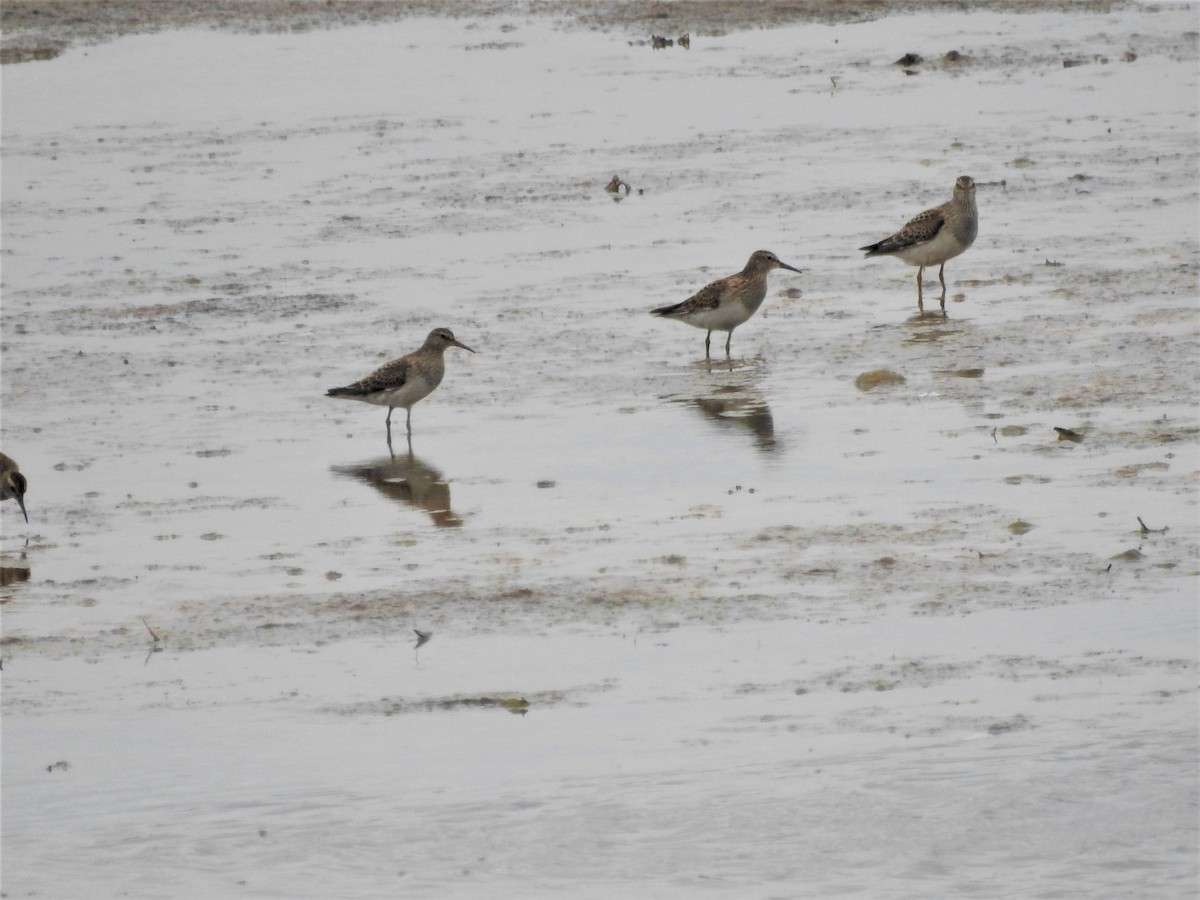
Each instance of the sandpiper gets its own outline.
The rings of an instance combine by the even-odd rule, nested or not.
[[[774,253],[764,250],[753,252],[742,272],[714,281],[681,303],[652,310],[651,315],[676,319],[707,331],[705,342],[706,359],[710,357],[710,344],[712,331],[727,331],[726,353],[729,357],[732,331],[755,314],[765,298],[767,290],[767,275],[772,269],[781,268],[796,272],[802,271],[781,261]]]
[[[978,215],[975,200],[975,183],[970,176],[960,176],[955,182],[952,199],[937,207],[921,212],[896,233],[874,244],[859,248],[866,251],[866,257],[891,255],[917,267],[918,308],[923,312],[922,274],[924,267],[939,264],[939,279],[941,286],[940,306],[944,313],[946,288],[944,277],[944,264],[970,247],[976,238],[978,229]]]
[[[389,447],[391,441],[390,418],[393,408],[405,407],[407,433],[411,435],[411,409],[413,405],[430,394],[441,382],[445,374],[444,351],[452,346],[475,352],[457,340],[448,328],[436,328],[431,331],[420,349],[390,362],[353,384],[328,390],[326,396],[347,398],[390,408],[386,419]]]
[[[27,524],[29,520],[23,499],[27,489],[27,479],[20,473],[18,463],[7,455],[0,453],[0,501],[12,498],[16,500]]]

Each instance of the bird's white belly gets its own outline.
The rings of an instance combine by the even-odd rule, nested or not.
[[[724,304],[716,308],[697,311],[689,314],[684,320],[692,326],[708,330],[729,331],[739,326],[745,322],[756,312],[762,301],[760,300],[750,308],[741,303]]]
[[[746,320],[746,315],[734,316],[730,315],[728,311],[718,310],[705,311],[691,314],[685,320],[689,325],[706,330],[721,330],[726,331],[736,327]]]
[[[430,394],[437,385],[428,382],[422,379],[414,379],[397,388],[381,390],[354,398],[372,404],[390,407],[410,408],[417,402]]]
[[[909,247],[895,253],[894,255],[910,265],[917,266],[925,266],[938,265],[964,252],[968,248],[958,240],[949,228],[943,228],[934,238],[926,243]]]

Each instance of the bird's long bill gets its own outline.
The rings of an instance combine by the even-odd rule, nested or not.
[[[24,517],[26,523],[28,524],[29,520],[25,505],[22,497],[18,495],[15,498],[21,510]]]
[[[779,267],[795,272],[799,273],[804,271],[800,269],[785,263],[779,260]]]
[[[475,351],[470,348],[456,339],[452,339],[451,344],[465,350],[469,352],[475,353]]]

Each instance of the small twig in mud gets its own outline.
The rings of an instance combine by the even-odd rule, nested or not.
[[[1061,267],[1066,264],[1056,261],[1052,261],[1047,258],[1045,261],[1044,265],[1048,267]]]
[[[994,442],[998,444],[997,431],[997,427],[993,427],[991,433],[992,439],[993,437]]]
[[[1166,526],[1156,529],[1149,528],[1138,515],[1137,520],[1139,523],[1142,534],[1159,533],[1164,533],[1168,531],[1168,527]]]
[[[146,665],[155,653],[162,652],[164,648],[161,643],[163,639],[149,624],[144,615],[141,619],[153,641],[143,665]]]
[[[417,640],[414,646],[414,658],[416,666],[419,668],[420,664],[419,659],[419,649],[433,637],[433,633],[420,630],[421,629],[412,629],[417,636]]]

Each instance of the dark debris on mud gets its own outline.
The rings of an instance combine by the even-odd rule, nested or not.
[[[110,309],[69,308],[55,314],[56,319],[75,324],[74,330],[109,329],[113,320],[123,322],[150,321],[161,327],[197,316],[231,317],[240,318],[249,314],[268,312],[278,318],[292,318],[318,312],[329,312],[341,309],[351,297],[320,293],[303,294],[218,297],[214,296],[177,302],[122,306]],[[88,317],[92,317],[91,325],[87,324]]]
[[[389,698],[350,704],[340,704],[328,707],[328,711],[342,715],[376,715],[389,716],[422,712],[441,712],[477,709],[490,709],[503,710],[516,715],[525,715],[533,705],[544,707],[562,702],[563,696],[561,692],[550,691],[532,695],[505,692],[476,695],[420,699]]]

